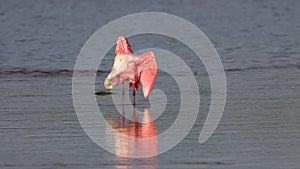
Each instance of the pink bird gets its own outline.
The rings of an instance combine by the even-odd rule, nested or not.
[[[124,96],[124,82],[126,79],[129,83],[129,87],[133,89],[133,105],[135,105],[135,96],[136,90],[139,90],[140,83],[143,88],[143,94],[146,99],[149,96],[155,81],[157,73],[158,64],[155,56],[153,52],[149,51],[139,56],[135,56],[132,51],[129,43],[124,36],[120,36],[117,41],[116,49],[115,51],[116,55],[114,59],[114,63],[111,71],[105,80],[104,85],[107,89],[112,89],[120,83],[122,83],[122,96]]]

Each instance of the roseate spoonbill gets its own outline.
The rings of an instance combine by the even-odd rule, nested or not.
[[[126,79],[129,83],[129,87],[133,89],[133,105],[135,105],[135,96],[136,90],[138,90],[141,83],[143,90],[143,94],[146,99],[149,95],[155,82],[157,71],[158,66],[156,58],[153,52],[149,51],[139,56],[135,56],[131,50],[130,45],[128,41],[124,36],[120,36],[117,41],[116,49],[115,51],[116,55],[114,59],[114,63],[111,71],[105,80],[104,85],[107,89],[112,89],[120,83],[122,83],[122,95],[124,98],[124,82]]]

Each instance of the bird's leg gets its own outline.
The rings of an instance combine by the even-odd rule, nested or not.
[[[135,107],[134,105],[133,107],[133,122],[137,122],[136,114]]]
[[[134,88],[133,90],[133,93],[132,94],[133,96],[132,103],[135,108],[135,98],[136,92]]]
[[[122,82],[122,94],[123,98],[125,94],[124,86],[124,82]]]
[[[125,91],[124,86],[124,82],[122,82],[122,115],[124,118],[124,99]]]
[[[125,126],[125,122],[124,109],[124,105],[122,103],[122,122],[121,123],[123,129]]]

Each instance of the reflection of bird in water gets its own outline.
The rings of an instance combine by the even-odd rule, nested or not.
[[[133,118],[126,125],[124,116],[122,116],[122,119],[117,118],[114,120],[110,121],[110,126],[107,126],[109,135],[111,135],[114,142],[115,148],[115,154],[119,157],[151,157],[157,155],[157,144],[158,146],[157,137],[157,129],[154,121],[153,120],[149,109],[145,108],[143,114],[141,118],[134,113],[133,114]]]
[[[135,56],[132,51],[129,43],[125,37],[121,36],[118,39],[116,49],[115,51],[116,55],[114,59],[114,63],[112,69],[112,70],[105,80],[104,85],[107,89],[112,89],[120,83],[122,83],[122,94],[124,97],[124,81],[128,79],[129,87],[133,89],[133,105],[135,105],[135,93],[139,88],[140,84],[142,84],[144,97],[147,98],[149,95],[155,82],[157,71],[158,66],[156,58],[153,52],[149,51],[145,53],[140,56]]]

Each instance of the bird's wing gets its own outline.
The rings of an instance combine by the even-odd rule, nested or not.
[[[119,36],[119,39],[118,37],[115,53],[118,54],[133,54],[132,50],[131,49],[130,45],[127,39],[123,36]]]
[[[138,71],[140,76],[140,80],[141,84],[142,84],[144,97],[147,98],[149,95],[151,91],[155,81],[157,73],[158,65],[156,58],[153,52],[149,51],[145,53],[138,57],[137,56],[138,63],[137,61]]]

